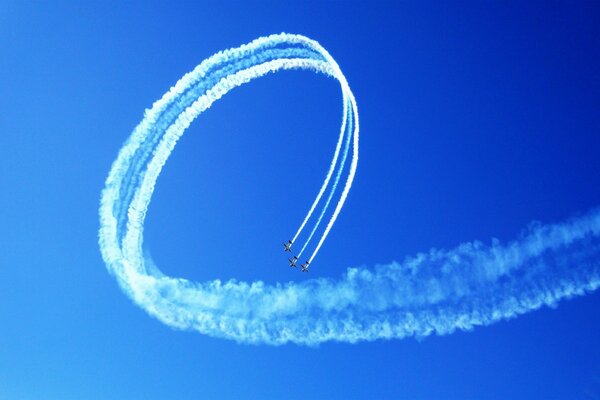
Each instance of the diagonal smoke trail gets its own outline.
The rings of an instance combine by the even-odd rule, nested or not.
[[[346,159],[349,151],[351,135],[353,126],[352,115],[350,110],[347,117],[348,121],[346,128],[344,148],[342,155],[342,159],[338,168],[338,171],[331,188],[330,193],[312,230],[309,235],[300,251],[297,255],[299,259],[306,248],[317,230],[328,208],[337,188],[339,182],[346,163]],[[311,263],[312,259],[308,261]]]
[[[199,283],[163,275],[142,250],[144,218],[159,174],[179,138],[195,118],[230,90],[261,76],[284,69],[306,69],[332,76],[340,82],[348,115],[344,116],[341,134],[352,132],[352,158],[346,182],[335,209],[312,255],[311,261],[322,245],[344,203],[355,175],[358,158],[358,113],[354,97],[337,64],[319,44],[299,35],[280,34],[258,39],[248,45],[218,53],[187,74],[148,111],[120,152],[110,171],[101,197],[99,243],[104,261],[125,293],[150,314],[170,326],[247,343],[280,344],[290,342],[312,345],[327,341],[358,341],[449,333],[510,318],[573,296],[585,294],[600,287],[600,211],[554,225],[536,225],[508,244],[465,243],[452,250],[432,250],[397,263],[378,266],[372,270],[351,268],[339,279],[315,279],[297,283],[269,285],[262,282],[214,281]],[[332,168],[338,163],[335,155]]]
[[[359,123],[358,112],[354,96],[349,90],[348,94],[352,107],[353,118],[355,124],[353,138],[353,150],[351,163],[348,176],[344,188],[333,213],[318,243],[309,260],[309,263],[311,263],[320,249],[328,235],[340,212],[346,200],[356,173],[358,158],[359,128]]]
[[[344,108],[342,123],[338,140],[334,154],[334,156],[326,176],[322,185],[305,218],[291,241],[294,243],[303,230],[308,221],[312,215],[316,207],[320,201],[328,185],[337,164],[337,160],[339,156],[340,150],[345,133],[347,129],[346,127],[348,116],[348,110],[347,98],[344,94],[343,98]],[[314,233],[314,229],[310,236],[307,240],[298,256],[299,257],[304,250],[310,239]],[[316,225],[317,227],[320,222],[320,218]],[[344,153],[344,160],[346,155]],[[344,163],[342,160],[342,167]],[[327,206],[323,207],[327,209]]]

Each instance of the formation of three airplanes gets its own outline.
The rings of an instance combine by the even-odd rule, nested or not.
[[[287,243],[283,242],[282,243],[284,247],[284,252],[290,252],[291,254],[291,247],[293,243],[290,239]],[[299,256],[293,256],[293,258],[289,258],[288,260],[290,265],[290,267],[297,267],[298,257]],[[301,268],[302,272],[308,272],[309,261],[307,261],[303,264],[301,264]]]

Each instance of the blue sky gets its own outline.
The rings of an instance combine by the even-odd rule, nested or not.
[[[245,345],[172,329],[151,318],[124,295],[105,268],[97,244],[99,194],[113,159],[144,111],[180,77],[213,52],[245,43],[259,36],[283,31],[303,34],[319,41],[340,64],[357,98],[361,119],[361,158],[355,183],[340,217],[309,274],[336,278],[348,267],[387,263],[433,248],[452,248],[468,240],[511,240],[533,220],[556,222],[598,206],[600,102],[600,7],[591,3],[448,5],[227,3],[131,3],[127,5],[6,2],[0,4],[0,105],[4,111],[0,121],[0,283],[0,399],[193,398],[596,398],[600,397],[599,293],[563,302],[555,309],[543,309],[510,321],[447,336],[356,344],[323,344],[316,348],[288,345],[277,347]],[[341,95],[335,81],[306,72],[292,71],[262,78],[228,94],[189,128],[160,176],[146,222],[145,244],[164,273],[200,281],[218,278],[277,282],[308,279],[286,267],[279,243],[293,234],[319,187],[336,140],[341,111]]]

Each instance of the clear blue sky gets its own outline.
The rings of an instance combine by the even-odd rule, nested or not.
[[[99,195],[113,159],[144,111],[183,75],[210,54],[274,32],[301,33],[319,41],[340,64],[356,96],[361,117],[361,158],[355,183],[341,215],[318,258],[310,275],[335,277],[351,266],[371,267],[436,247],[448,249],[468,240],[510,240],[532,221],[557,222],[600,205],[600,135],[600,6],[596,3],[498,3],[450,5],[310,3],[159,3],[101,4],[0,1],[0,399],[131,399],[266,398],[547,399],[600,398],[600,293],[564,302],[555,309],[543,309],[507,322],[447,336],[356,344],[324,344],[315,348],[287,345],[279,347],[243,345],[190,332],[175,331],[152,318],[128,299],[105,269],[97,244]],[[290,71],[263,78],[233,91],[197,120],[183,137],[159,179],[147,219],[145,244],[164,273],[201,281],[216,278],[276,282],[307,279],[284,264],[279,243],[294,233],[321,183],[336,140],[341,114],[341,95],[335,81],[306,72]]]

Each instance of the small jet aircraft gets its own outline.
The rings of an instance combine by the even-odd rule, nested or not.
[[[297,264],[298,258],[298,256],[294,256],[292,259],[288,259],[289,263],[290,263],[290,267],[297,267],[296,262]]]
[[[289,241],[287,243],[283,242],[282,243],[284,247],[284,252],[291,252],[291,248],[292,244],[293,244],[291,240],[287,240]]]
[[[308,272],[308,269],[309,263],[307,260],[305,263],[301,265],[301,268],[302,272]]]

